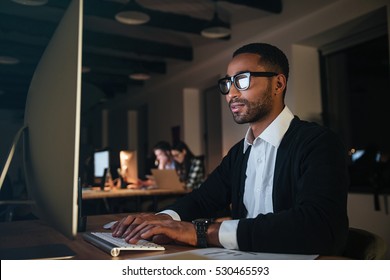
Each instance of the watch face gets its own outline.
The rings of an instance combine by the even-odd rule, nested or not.
[[[213,222],[213,219],[203,218],[198,218],[200,219],[196,219],[191,222],[196,223],[200,223],[209,224]]]

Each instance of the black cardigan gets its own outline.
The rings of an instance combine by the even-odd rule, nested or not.
[[[180,199],[170,208],[178,213],[183,221],[190,221],[195,218],[208,217],[213,217],[217,211],[232,205],[232,219],[240,219],[237,231],[239,250],[280,253],[335,255],[342,253],[345,245],[348,231],[347,204],[348,180],[346,150],[336,135],[326,128],[313,123],[302,121],[295,116],[278,149],[275,167],[273,190],[273,201],[274,213],[261,214],[254,218],[246,218],[247,211],[243,203],[243,199],[246,163],[248,156],[243,153],[243,140],[234,145],[218,167],[214,170],[200,188]]]

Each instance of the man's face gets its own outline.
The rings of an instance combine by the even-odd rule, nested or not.
[[[273,107],[272,88],[271,78],[263,77],[258,77],[250,76],[250,85],[248,89],[244,91],[239,91],[233,84],[231,87],[229,93],[225,96],[234,119],[236,123],[240,124],[247,123],[254,123],[260,121],[269,115]],[[227,73],[228,76],[233,76],[246,71],[251,72],[255,72],[268,71],[264,67],[258,64],[259,60],[259,56],[255,54],[240,54],[233,58],[228,66]]]

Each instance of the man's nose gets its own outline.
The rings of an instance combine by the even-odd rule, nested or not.
[[[241,96],[241,93],[236,87],[234,84],[232,84],[228,94],[227,95],[229,99],[232,99],[238,97],[240,94]]]

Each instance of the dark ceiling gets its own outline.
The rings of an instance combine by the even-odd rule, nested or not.
[[[89,73],[83,75],[83,81],[93,84],[101,89],[109,98],[118,93],[125,93],[129,86],[142,86],[144,82],[129,79],[129,74],[145,71],[152,75],[165,75],[168,64],[177,61],[191,62],[193,58],[193,48],[197,46],[207,44],[216,39],[203,38],[200,34],[202,29],[211,22],[216,6],[220,17],[231,27],[235,24],[258,17],[280,13],[282,9],[281,0],[228,0],[215,2],[211,0],[142,0],[136,1],[150,16],[150,21],[143,25],[136,26],[125,25],[115,21],[114,15],[125,7],[128,0],[84,0],[83,64],[90,69]],[[11,0],[0,0],[0,57],[15,57],[21,62],[14,65],[0,64],[0,109],[23,109],[30,82],[36,66],[65,10],[69,4],[71,0],[49,0],[47,4],[42,6],[27,6],[15,3]],[[231,40],[229,37],[216,40]]]

